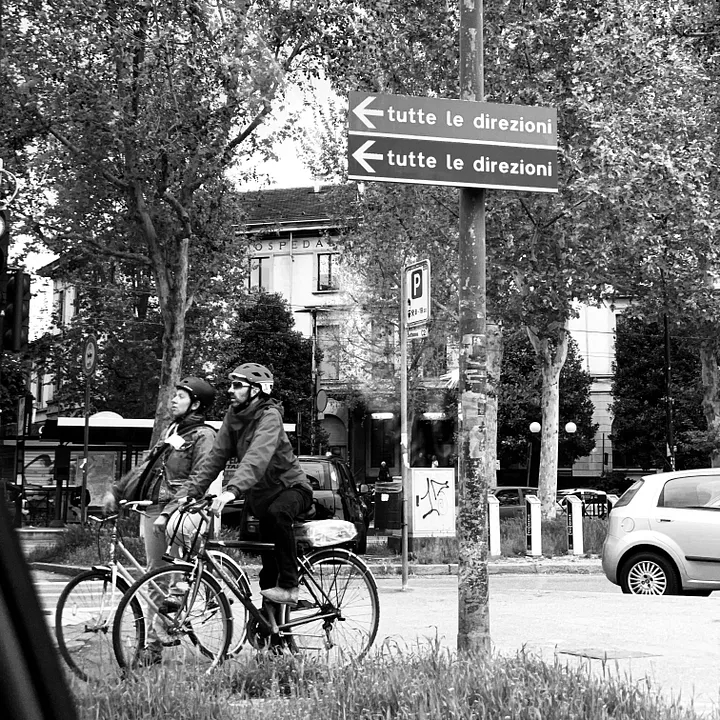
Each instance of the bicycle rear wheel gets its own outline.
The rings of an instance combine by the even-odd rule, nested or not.
[[[290,610],[290,620],[292,624],[290,645],[294,650],[324,654],[330,662],[344,662],[362,658],[374,643],[379,624],[379,602],[376,584],[371,572],[363,562],[352,553],[342,549],[328,549],[315,552],[308,559],[311,571],[301,574],[298,606]]]
[[[211,570],[213,576],[219,583],[228,600],[232,616],[232,635],[227,651],[228,657],[233,657],[241,651],[246,639],[246,632],[249,615],[248,611],[221,577]],[[250,597],[252,592],[249,579],[245,570],[234,558],[218,550],[206,550],[207,554],[211,556],[216,563],[230,576],[237,592],[244,596]]]
[[[122,577],[118,577],[113,585],[111,570],[99,568],[86,571],[76,576],[65,586],[58,600],[55,615],[55,633],[60,653],[75,675],[86,681],[94,681],[107,679],[117,672],[112,642],[112,627],[116,610],[129,585]]]
[[[216,666],[226,654],[232,631],[232,622],[228,602],[217,581],[208,573],[204,572],[198,578],[193,565],[171,565],[151,571],[134,583],[119,604],[113,626],[113,645],[117,661],[121,667],[131,669],[161,663],[165,666],[180,664],[209,670]]]

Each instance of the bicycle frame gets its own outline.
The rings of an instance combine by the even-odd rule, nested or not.
[[[208,570],[221,578],[237,599],[265,633],[280,636],[294,628],[320,620],[329,621],[343,618],[334,604],[314,578],[310,564],[306,556],[300,552],[298,559],[300,573],[299,582],[304,585],[320,611],[300,618],[277,622],[272,604],[263,604],[262,608],[258,608],[250,597],[237,588],[233,579],[212,556],[207,550],[239,549],[255,553],[274,552],[274,544],[252,541],[222,541],[205,537],[196,553],[194,562],[189,564],[195,567],[193,578]],[[212,526],[210,515],[204,507],[196,505],[193,510],[201,515],[203,522],[200,527],[205,523],[209,533]],[[199,528],[192,545],[202,535]],[[268,612],[270,618],[263,612],[263,608]]]
[[[118,524],[123,516],[123,510],[130,509],[140,512],[139,508],[149,505],[150,501],[123,502],[114,518],[110,535],[110,546],[109,553],[111,561],[107,564],[101,564],[90,566],[95,570],[109,571],[111,579],[111,589],[109,597],[109,606],[113,608],[116,595],[121,594],[117,587],[117,579],[120,575],[131,586],[135,579],[118,557],[118,551],[122,554],[126,561],[140,573],[144,573],[145,569],[125,546],[118,532]],[[105,621],[105,608],[101,607],[98,616],[98,621],[104,625]],[[93,516],[88,516],[89,520],[101,523],[107,521]]]

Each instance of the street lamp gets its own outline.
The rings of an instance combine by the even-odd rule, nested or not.
[[[541,423],[534,421],[529,424],[529,429],[532,434],[528,446],[527,486],[530,486],[530,481],[533,475],[533,459],[536,453],[533,452],[533,443],[536,439],[542,428]],[[577,431],[577,427],[575,423],[570,421],[565,424],[564,429],[567,434],[573,434]],[[538,471],[539,469],[539,452],[538,454]]]

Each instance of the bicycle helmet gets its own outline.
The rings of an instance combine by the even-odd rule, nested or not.
[[[272,373],[265,367],[256,363],[245,363],[236,367],[228,376],[232,380],[242,380],[259,387],[263,393],[270,395],[273,387],[274,381]]]
[[[198,412],[202,412],[211,408],[215,400],[217,392],[216,389],[204,380],[200,378],[190,376],[182,379],[176,384],[176,388],[185,390],[189,395],[191,399],[191,403],[197,401],[200,403]]]

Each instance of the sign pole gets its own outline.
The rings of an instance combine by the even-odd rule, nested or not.
[[[83,350],[83,370],[86,379],[85,390],[84,446],[82,482],[80,504],[80,516],[81,524],[85,524],[87,520],[86,514],[87,510],[86,504],[87,482],[89,459],[89,427],[90,405],[90,378],[95,372],[97,361],[97,342],[94,336],[91,335],[86,339]]]
[[[407,286],[406,272],[404,268],[401,274],[401,316],[400,320],[401,378],[401,393],[400,403],[401,425],[401,464],[402,486],[402,505],[403,509],[402,520],[401,556],[402,560],[402,590],[406,590],[408,583],[408,529],[410,504],[409,500],[410,494],[409,443],[408,422],[407,418],[408,410],[407,346]]]
[[[459,254],[460,270],[460,345],[459,372],[460,409],[459,426],[459,497],[457,523],[457,535],[459,542],[458,599],[458,650],[490,651],[487,508],[488,474],[486,464],[486,355],[485,188],[460,188]],[[483,0],[461,4],[460,23],[460,87],[462,100],[482,101],[484,96],[483,61]]]

